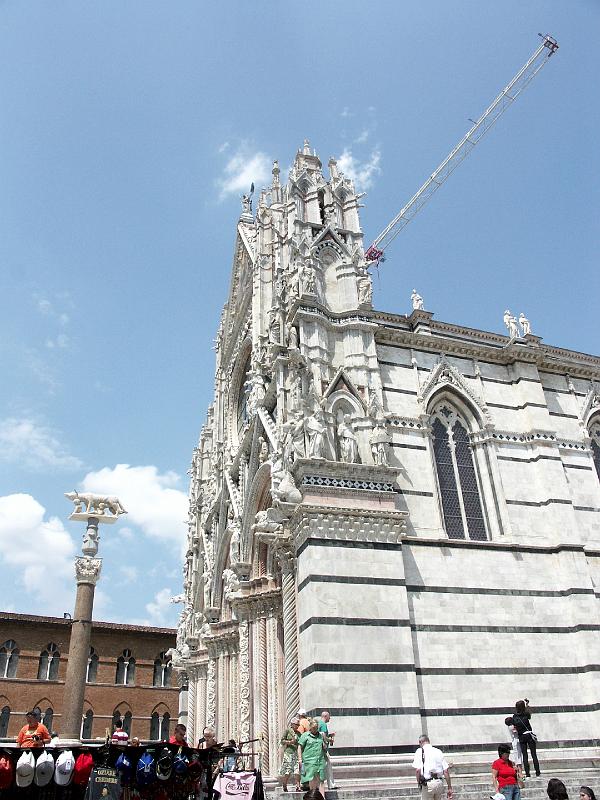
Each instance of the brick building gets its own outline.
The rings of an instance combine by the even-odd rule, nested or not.
[[[93,622],[82,730],[83,738],[103,737],[107,728],[112,728],[112,720],[120,715],[131,735],[144,739],[163,738],[171,732],[178,716],[178,689],[171,675],[170,657],[165,654],[175,643],[175,631],[171,629],[139,626],[106,622]],[[61,715],[70,636],[70,619],[0,612],[0,738],[14,737],[23,724],[25,711],[38,706],[48,728],[61,732]]]

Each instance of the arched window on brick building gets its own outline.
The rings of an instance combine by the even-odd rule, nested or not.
[[[42,718],[42,722],[50,732],[52,730],[53,718],[54,712],[52,708],[48,707],[43,714]]]
[[[92,709],[88,709],[85,714],[82,721],[81,738],[84,739],[92,739],[93,720],[94,716]]]
[[[170,657],[166,655],[166,652],[161,652],[154,661],[153,684],[154,687],[167,687],[170,685],[171,673],[172,667]]]
[[[160,718],[158,713],[156,711],[152,713],[150,721],[150,726],[149,739],[155,741],[160,739]]]
[[[123,728],[129,736],[131,736],[132,716],[132,711],[127,711],[123,718]]]
[[[90,650],[88,658],[86,678],[86,683],[95,683],[97,680],[97,673],[98,669],[99,657],[94,648],[90,646]]]
[[[168,741],[170,736],[170,714],[167,712],[162,715],[160,730],[160,739],[164,741]]]
[[[433,409],[431,420],[433,440],[433,449],[445,529],[449,538],[459,539],[488,540],[473,456],[466,422],[453,405],[444,400]]]
[[[16,677],[19,657],[19,650],[15,641],[11,639],[4,642],[0,649],[0,678],[12,678]]]
[[[115,683],[119,685],[133,685],[135,678],[135,661],[130,650],[129,649],[125,649],[117,660]]]
[[[7,737],[8,733],[8,729],[10,718],[10,708],[8,705],[4,705],[0,712],[0,737]]]
[[[57,680],[58,676],[60,660],[60,653],[56,644],[50,642],[44,651],[42,651],[39,658],[38,675],[38,680]]]

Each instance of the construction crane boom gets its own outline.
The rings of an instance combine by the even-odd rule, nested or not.
[[[446,158],[397,215],[377,237],[364,254],[368,266],[380,263],[386,249],[396,237],[447,179],[457,166],[461,163],[498,119],[524,89],[558,49],[557,41],[552,36],[539,34],[543,41],[526,63],[480,117]]]

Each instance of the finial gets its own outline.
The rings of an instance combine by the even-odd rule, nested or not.
[[[337,165],[337,160],[332,156],[329,160],[328,164],[331,178],[339,178],[339,171]]]
[[[303,152],[303,154],[308,155],[310,155],[310,143],[308,139],[304,139]]]
[[[273,176],[273,186],[280,186],[280,171],[278,159],[273,162],[272,174]]]

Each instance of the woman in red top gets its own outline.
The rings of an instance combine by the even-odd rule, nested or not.
[[[509,758],[511,750],[511,746],[507,744],[501,744],[498,748],[498,752],[499,758],[492,763],[492,773],[495,790],[503,795],[508,800],[520,800],[519,777],[516,766],[512,764]]]

